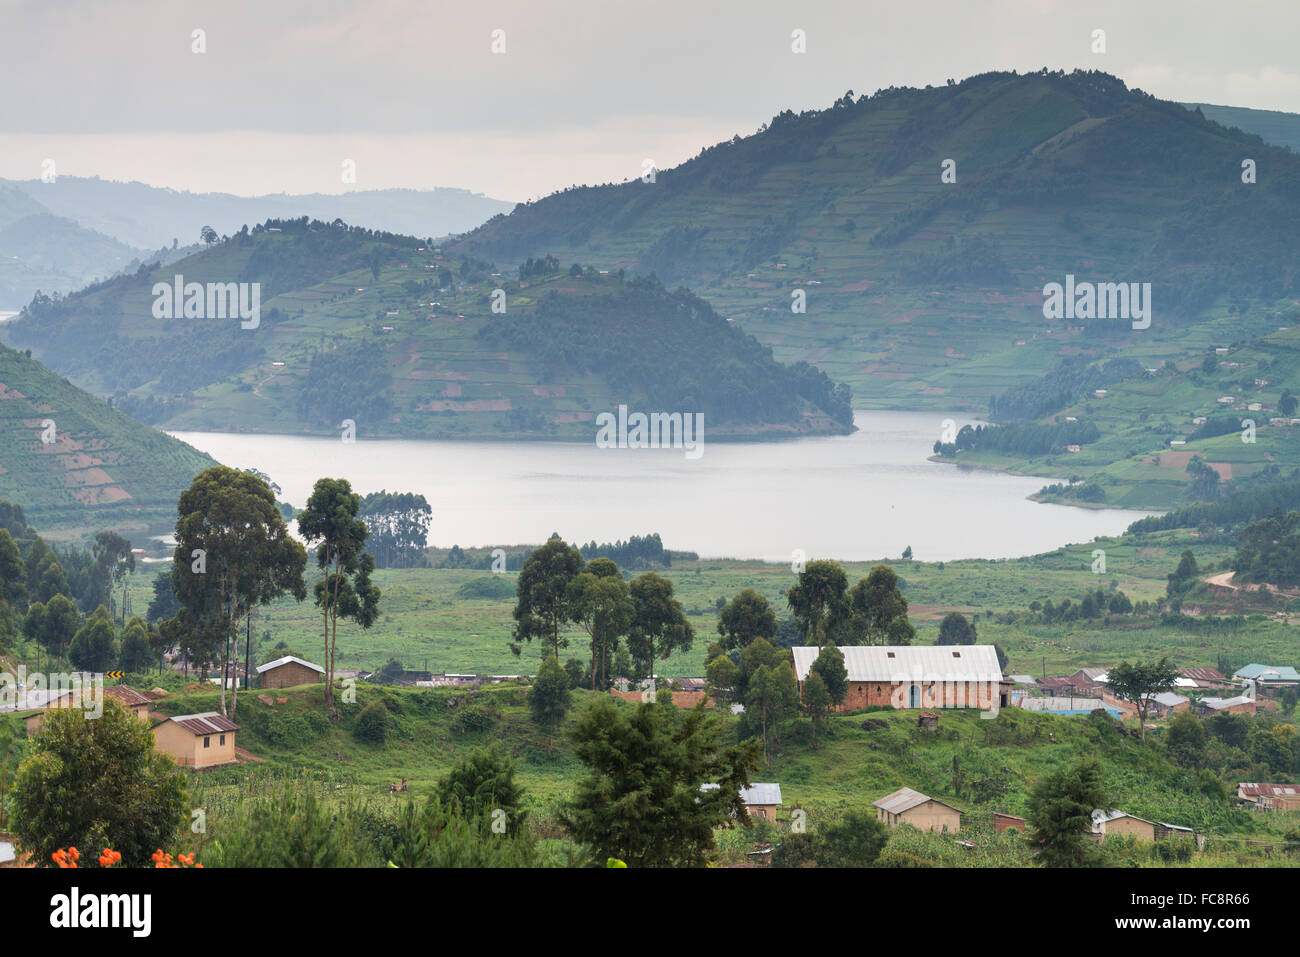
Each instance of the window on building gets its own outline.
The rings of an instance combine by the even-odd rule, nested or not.
[[[204,740],[203,744],[204,748],[208,748],[210,745],[210,737],[204,737]]]
[[[220,736],[219,745],[224,746],[226,742],[226,738],[224,734]]]

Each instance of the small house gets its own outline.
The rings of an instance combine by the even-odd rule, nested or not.
[[[1171,692],[1166,692],[1149,696],[1149,713],[1153,716],[1161,716],[1190,710],[1190,699]]]
[[[323,679],[324,671],[322,667],[308,661],[289,655],[258,666],[259,687],[263,689],[280,689],[319,682]]]
[[[1023,817],[1002,812],[994,812],[993,819],[995,834],[999,834],[1006,830],[1016,830],[1023,834],[1027,832],[1028,826],[1027,820]]]
[[[115,700],[134,717],[147,720],[152,698],[125,685],[115,685],[104,690],[104,696]]]
[[[960,828],[961,811],[909,788],[904,787],[874,802],[873,806],[877,808],[878,819],[893,828],[906,823],[925,831],[935,831],[945,833],[957,833]]]
[[[1157,824],[1116,809],[1103,810],[1099,809],[1093,811],[1091,833],[1095,839],[1100,840],[1112,835],[1132,836],[1142,840],[1151,841],[1156,840]]]
[[[1254,716],[1257,712],[1255,699],[1244,696],[1236,696],[1231,698],[1205,697],[1200,701],[1202,713],[1207,714],[1230,713],[1240,713]]]
[[[236,762],[235,735],[239,726],[214,711],[170,717],[152,729],[157,750],[169,755],[181,766],[203,768]]]
[[[835,710],[842,711],[857,710],[870,706],[883,706],[904,709],[962,708],[992,710],[1010,702],[1000,700],[1003,675],[993,645],[963,645],[959,646],[850,646],[842,648],[849,686],[846,698]],[[795,675],[800,691],[820,650],[815,646],[796,646],[792,650]]]
[[[783,803],[779,783],[753,783],[750,787],[741,789],[740,796],[751,818],[760,818],[775,824],[778,807]],[[720,786],[714,782],[701,785],[701,790],[716,790]]]

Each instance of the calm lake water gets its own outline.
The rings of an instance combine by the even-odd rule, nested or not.
[[[696,551],[703,557],[736,557],[788,562],[796,548],[809,557],[858,561],[899,556],[909,544],[918,560],[1019,557],[1120,532],[1146,513],[1124,510],[1092,510],[1030,502],[1025,498],[1053,480],[963,469],[926,460],[946,415],[927,413],[858,412],[854,435],[764,443],[708,443],[701,458],[688,461],[682,449],[601,449],[592,444],[364,440],[347,445],[339,439],[184,432],[170,433],[233,468],[257,467],[283,488],[282,499],[302,508],[318,477],[344,477],[362,494],[380,490],[424,493],[434,510],[429,539],[435,545],[487,546],[543,542],[554,531],[572,543],[605,542],[658,531],[667,548]]]

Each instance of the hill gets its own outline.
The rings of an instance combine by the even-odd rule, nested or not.
[[[38,289],[48,293],[67,292],[120,271],[141,255],[141,251],[113,237],[87,228],[72,219],[54,214],[26,192],[0,184],[0,310],[16,311],[28,303]]]
[[[508,265],[545,253],[606,268],[648,272],[688,285],[786,360],[807,359],[850,386],[866,406],[984,410],[989,395],[1035,379],[1082,345],[1152,364],[1153,354],[1188,354],[1199,323],[1232,314],[1238,328],[1259,333],[1300,293],[1300,253],[1287,237],[1300,210],[1300,156],[1172,102],[1157,100],[1103,73],[989,73],[941,88],[881,90],[869,97],[847,94],[827,110],[778,113],[755,134],[706,148],[692,160],[642,181],[568,189],[495,218],[450,246],[451,251]],[[1154,311],[1150,329],[1132,329],[1129,322],[1045,320],[1043,287],[1071,275],[1091,281],[1151,282]],[[1242,159],[1256,161],[1257,183],[1242,183]],[[807,313],[791,314],[791,294],[807,294]],[[953,183],[942,180],[946,160],[952,160]]]
[[[1207,119],[1227,127],[1235,127],[1248,133],[1257,135],[1269,143],[1286,147],[1294,151],[1300,151],[1300,115],[1287,112],[1198,103],[1188,103],[1186,108],[1199,110]]]
[[[29,520],[52,540],[80,538],[106,527],[126,532],[166,532],[174,522],[177,497],[197,473],[217,463],[193,448],[141,424],[61,378],[26,355],[0,345],[0,499],[21,503]]]
[[[630,410],[703,413],[711,438],[848,432],[852,427],[849,394],[808,364],[782,365],[767,350],[686,290],[669,291],[653,279],[629,279],[551,260],[530,264],[520,280],[502,278],[488,262],[447,256],[419,239],[302,219],[260,225],[166,267],[139,270],[65,298],[42,297],[0,331],[5,338],[143,421],[172,428],[297,433],[333,433],[348,418],[370,437],[569,438],[591,442],[597,415],[627,405]],[[154,318],[155,284],[170,288],[179,274],[188,282],[258,284],[261,312],[255,329],[233,320],[195,321]]]
[[[23,193],[56,215],[72,218],[84,226],[136,247],[151,249],[171,244],[174,237],[186,242],[197,237],[202,226],[210,225],[221,234],[234,234],[241,226],[275,218],[296,218],[304,215],[327,222],[340,218],[389,232],[436,237],[470,230],[492,216],[510,210],[514,204],[458,188],[355,190],[339,194],[272,194],[249,197],[217,192],[199,193],[155,187],[137,182],[123,182],[81,177],[59,176],[55,182],[0,180],[0,185]]]

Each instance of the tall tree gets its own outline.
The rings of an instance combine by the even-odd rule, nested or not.
[[[126,672],[143,674],[149,669],[153,661],[153,653],[149,640],[149,632],[144,622],[137,616],[131,619],[121,634],[121,645],[119,659],[121,669]]]
[[[516,623],[510,647],[515,656],[521,654],[522,642],[538,638],[551,644],[546,654],[558,657],[561,648],[567,646],[567,640],[562,640],[560,633],[561,626],[573,620],[569,586],[584,568],[580,551],[555,536],[542,546],[532,551],[524,563],[517,583],[517,602],[513,614]]]
[[[122,586],[122,603],[115,609],[110,607],[110,611],[120,611],[122,621],[125,622],[126,589],[127,576],[134,571],[135,561],[130,542],[113,531],[104,530],[96,534],[92,551],[96,563],[115,586]],[[116,606],[116,599],[111,597],[110,606]]]
[[[338,713],[334,703],[334,667],[338,617],[354,617],[363,628],[369,628],[377,616],[379,590],[370,585],[369,574],[373,567],[373,558],[363,554],[368,532],[365,522],[359,517],[360,499],[346,479],[321,478],[317,481],[305,508],[298,516],[298,530],[310,544],[315,544],[317,563],[323,574],[315,589],[316,599],[324,618],[325,694],[326,707],[331,719],[337,720]]]
[[[0,600],[9,602],[12,607],[21,609],[25,607],[27,595],[27,571],[18,547],[7,529],[0,527]]]
[[[847,579],[843,568],[836,562],[828,560],[815,560],[807,563],[803,571],[799,573],[798,581],[787,593],[787,601],[805,636],[806,643],[820,648],[824,642],[827,623],[847,614]]]
[[[423,495],[416,493],[392,493],[383,490],[364,496],[361,501],[361,516],[371,532],[366,547],[375,556],[377,568],[402,567],[415,567],[424,564],[424,551],[432,515],[431,507]]]
[[[833,706],[838,706],[846,699],[849,688],[848,674],[843,654],[834,643],[826,643],[816,659],[810,667],[810,672],[819,676]]]
[[[629,708],[617,706],[604,695],[591,703],[579,716],[572,734],[576,753],[588,771],[558,817],[576,840],[591,847],[599,859],[615,857],[634,867],[703,866],[714,843],[715,828],[734,819],[748,819],[740,794],[749,784],[749,774],[758,768],[758,741],[749,741],[736,746],[724,746],[721,719],[701,708],[679,710],[663,699]],[[718,784],[716,789],[701,789],[704,784]]]
[[[722,637],[720,643],[725,650],[746,647],[753,639],[761,637],[770,640],[776,635],[777,625],[775,612],[766,598],[752,588],[746,588],[737,594],[719,613],[718,632]]]
[[[826,686],[820,675],[815,672],[811,672],[803,683],[803,691],[801,705],[803,712],[811,720],[813,729],[812,744],[814,748],[818,747],[817,738],[817,730],[831,708],[832,702]]]
[[[238,695],[233,695],[229,710],[226,697],[232,670],[232,646],[237,660],[239,624],[257,604],[266,604],[287,593],[301,601],[307,596],[304,580],[306,550],[290,535],[269,486],[256,476],[224,466],[215,466],[200,473],[178,499],[172,578],[175,593],[191,622],[202,622],[221,633],[221,714],[234,715]]]
[[[74,635],[69,652],[69,659],[74,667],[86,671],[100,673],[110,670],[117,661],[117,653],[114,630],[111,617],[107,609],[101,605],[86,621],[80,630]]]
[[[853,586],[849,593],[849,603],[852,625],[847,631],[866,644],[910,645],[915,633],[907,617],[908,601],[902,594],[897,575],[890,566],[877,563],[866,577]]]
[[[539,669],[528,694],[528,702],[532,719],[537,725],[545,730],[548,736],[547,755],[552,753],[554,732],[569,711],[571,696],[570,677],[554,656],[548,656]]]
[[[792,669],[784,662],[774,666],[761,666],[750,676],[745,702],[747,711],[756,715],[761,727],[765,762],[770,763],[769,728],[779,747],[779,724],[794,714],[799,704],[798,689]]]
[[[634,618],[628,641],[633,660],[647,677],[653,678],[656,659],[668,659],[676,651],[689,651],[692,645],[694,634],[680,602],[673,597],[673,583],[653,572],[646,572],[631,581],[629,591],[634,607]]]
[[[1093,757],[1072,766],[1064,767],[1041,779],[1029,798],[1027,819],[1039,848],[1039,859],[1047,867],[1072,867],[1085,865],[1090,847],[1085,835],[1091,830],[1093,810],[1107,808],[1109,803],[1103,789],[1101,766]]]
[[[1158,661],[1145,663],[1139,662],[1122,662],[1108,670],[1106,685],[1118,699],[1132,703],[1137,711],[1139,726],[1139,737],[1144,739],[1146,718],[1152,705],[1152,696],[1173,690],[1180,675],[1168,657],[1163,657]]]
[[[584,570],[570,582],[568,599],[573,617],[589,635],[591,642],[591,690],[603,689],[608,676],[608,666],[617,649],[620,640],[632,626],[636,610],[627,585],[614,562],[605,558],[597,558],[589,562]]]

